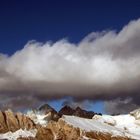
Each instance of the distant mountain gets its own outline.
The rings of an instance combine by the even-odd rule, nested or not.
[[[76,107],[76,109],[70,108],[72,107],[65,105],[67,106],[65,106],[61,109],[60,109],[59,113],[61,116],[64,115],[68,115],[79,116],[80,117],[92,119],[93,116],[98,114],[99,115],[103,115],[101,113],[97,114],[99,113],[96,113],[92,111],[87,111],[83,109],[79,108],[81,107]]]
[[[50,112],[57,113],[57,111],[48,104],[45,104],[41,106],[41,108],[40,106],[38,110],[45,113],[46,114],[48,114]]]
[[[51,120],[57,121],[60,117],[56,110],[53,108],[48,104],[45,104],[43,105],[37,110],[45,114],[51,113]]]

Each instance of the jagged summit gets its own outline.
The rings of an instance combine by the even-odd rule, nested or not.
[[[67,105],[63,106],[59,111],[59,113],[62,117],[62,115],[73,115],[73,114],[75,110],[69,106]]]
[[[52,121],[53,120],[57,121],[60,117],[60,116],[54,108],[52,108],[49,104],[45,104],[43,105],[37,110],[44,113],[45,114],[46,114],[50,113],[50,117]]]
[[[59,113],[61,116],[64,115],[71,115],[80,117],[87,118],[91,119],[93,116],[98,114],[98,115],[102,115],[100,112],[99,114],[94,112],[92,111],[87,111],[83,109],[82,110],[79,106],[75,108],[76,109],[69,107],[71,106],[65,105],[67,106],[62,107],[59,112]]]
[[[48,104],[47,103],[45,104],[41,106],[40,106],[38,110],[45,113],[46,114],[50,112],[58,113],[57,112],[57,111]]]
[[[47,104],[45,104],[41,106],[38,110],[42,112],[44,112],[44,114],[48,114],[49,112],[53,113],[51,114],[56,116],[55,117],[59,118],[64,115],[70,115],[77,116],[85,118],[87,118],[91,119],[94,115],[98,114],[99,115],[101,115],[101,112],[100,114],[96,113],[92,111],[87,111],[83,109],[79,108],[81,107],[76,107],[75,109],[67,105],[64,106],[57,112],[54,108]]]

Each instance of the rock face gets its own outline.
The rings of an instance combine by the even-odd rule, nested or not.
[[[87,118],[91,119],[95,114],[98,114],[92,111],[88,111],[84,110],[79,107],[78,106],[75,110],[74,115],[80,117]]]
[[[36,127],[34,123],[31,119],[24,115],[23,115],[22,119],[23,117],[22,121],[23,119],[23,124],[24,128],[23,126],[24,130],[26,127],[27,130],[32,129],[34,129]]]
[[[72,109],[72,108],[66,105],[66,106],[63,107],[59,112],[60,116],[65,115],[72,115],[80,117],[92,119],[93,116],[96,115],[98,113],[96,113],[92,111],[88,111],[84,110],[79,107],[75,108],[77,109]],[[98,114],[99,115],[100,115],[102,114]]]
[[[12,132],[14,132],[19,129],[20,129],[19,124],[18,126],[18,121],[14,114],[11,110],[7,110],[6,112],[5,110],[5,114],[6,120],[5,120],[9,131],[10,130]]]
[[[9,131],[14,132],[21,128],[24,129],[28,129],[26,130],[32,129],[36,127],[34,123],[31,119],[24,115],[20,113],[15,114],[10,110],[6,110],[8,111],[2,112],[0,110],[0,133],[5,133]]]
[[[8,131],[8,127],[7,127],[6,123],[5,119],[6,121],[5,116],[5,114],[4,113],[0,111],[0,133],[4,133]]]
[[[54,140],[54,136],[52,130],[50,129],[41,127],[41,128],[38,129],[35,139],[40,140]]]
[[[73,115],[75,111],[74,109],[69,106],[65,105],[67,106],[65,106],[62,108],[61,109],[59,112],[59,113],[61,116],[64,115]]]
[[[48,126],[46,126],[50,129],[51,129],[57,140],[81,140],[79,139],[80,137],[80,129],[78,128],[74,128],[74,127],[69,125],[66,123],[61,119],[60,118],[58,122],[49,122]]]
[[[26,127],[24,127],[23,116],[25,116],[21,113],[17,113],[16,116],[17,119],[20,127],[23,129]]]

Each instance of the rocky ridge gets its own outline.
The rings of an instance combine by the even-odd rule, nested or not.
[[[33,110],[33,113],[37,112],[44,113],[44,116],[39,117],[43,119],[43,124],[45,121],[46,125],[42,125],[35,121],[34,119],[37,115],[35,113],[33,117],[19,113],[14,113],[10,110],[4,111],[5,112],[0,111],[0,133],[5,133],[9,131],[14,132],[20,129],[25,129],[30,131],[31,130],[36,129],[36,133],[34,137],[30,136],[26,137],[19,136],[16,140],[131,140],[130,138],[121,136],[115,136],[110,133],[99,132],[93,131],[86,131],[78,127],[69,124],[63,119],[63,115],[77,116],[82,118],[91,119],[92,119],[94,115],[103,115],[91,111],[87,111],[82,109],[78,107],[74,109],[68,106],[65,106],[58,112],[52,108],[52,107],[47,104],[43,105],[39,109],[34,112]]]
[[[96,113],[92,111],[87,111],[83,109],[82,109],[79,107],[77,107],[74,109],[69,106],[67,106],[67,105],[63,107],[59,112],[60,117],[61,116],[64,115],[71,115],[85,118],[92,119],[93,116],[96,115],[103,115],[100,113]]]
[[[0,113],[0,133],[5,133],[9,131],[14,132],[20,129],[20,128],[22,129],[31,130],[29,129],[34,129],[36,126],[34,122],[28,117],[25,115],[21,113],[14,113],[10,110],[7,110],[3,112],[1,110]]]

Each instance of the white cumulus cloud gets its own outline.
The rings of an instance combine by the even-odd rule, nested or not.
[[[134,97],[139,94],[140,90],[139,86],[140,80],[140,19],[132,21],[127,25],[123,27],[121,31],[117,32],[113,30],[109,31],[95,32],[92,33],[76,44],[72,43],[67,40],[63,39],[56,42],[50,42],[42,43],[35,41],[30,41],[26,44],[22,50],[19,50],[12,55],[8,56],[4,54],[0,54],[0,94],[6,94],[12,96],[32,95],[36,97],[41,99],[48,98],[61,98],[67,96],[71,96],[75,98],[80,100],[87,99],[97,99],[110,100],[114,98],[120,97]]]

